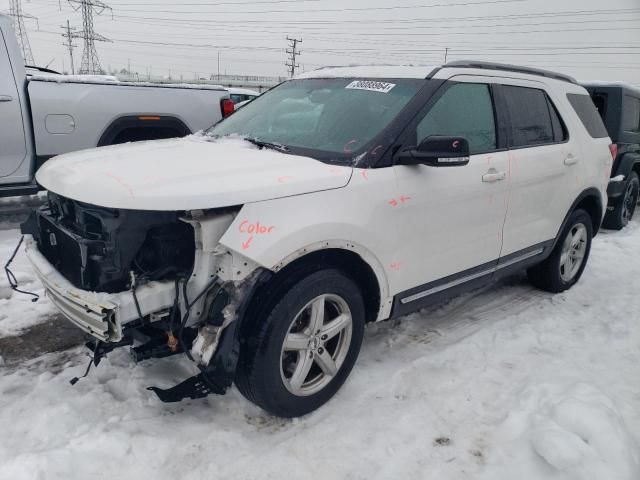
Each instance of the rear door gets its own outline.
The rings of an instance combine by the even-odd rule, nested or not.
[[[15,172],[27,155],[27,149],[19,94],[6,43],[2,32],[0,29],[0,177],[8,176]]]
[[[579,142],[573,138],[569,138],[568,131],[553,102],[541,83],[515,79],[513,84],[501,85],[497,88],[499,101],[507,115],[507,135],[509,139],[508,169],[509,183],[509,204],[504,227],[502,257],[527,249],[555,238],[562,221],[575,197],[575,189],[583,180],[577,177],[581,160]]]

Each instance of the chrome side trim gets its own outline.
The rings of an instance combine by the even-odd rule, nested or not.
[[[539,248],[509,260],[494,267],[469,275],[460,278],[432,288],[417,293],[401,299],[400,301],[402,304],[406,304],[440,292],[448,289],[482,277],[496,272],[497,271],[541,254],[544,250],[544,248]]]
[[[536,256],[540,254],[544,251],[544,248],[540,248],[509,260],[503,263],[498,264],[495,269],[496,271],[510,266],[515,264],[521,261],[523,261]]]
[[[492,268],[470,275],[446,283],[401,299],[401,303],[405,304],[448,289],[467,282],[484,276],[492,273],[496,270],[493,266]]]

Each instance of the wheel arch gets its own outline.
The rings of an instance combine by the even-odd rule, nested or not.
[[[117,138],[125,132],[130,131],[148,130],[149,131],[172,131],[176,133],[176,137],[188,135],[192,133],[188,126],[179,118],[172,116],[166,116],[147,114],[149,115],[128,115],[119,117],[112,121],[104,131],[98,141],[97,146],[103,146],[112,145]]]
[[[632,170],[640,175],[640,154],[633,152],[627,152],[622,155],[617,164],[615,174],[618,175],[622,174],[623,175],[628,176]]]
[[[602,222],[604,211],[601,194],[599,190],[593,187],[585,190],[576,198],[567,213],[559,229],[551,251],[555,246],[561,233],[564,229],[569,218],[576,209],[583,209],[588,213],[592,220],[593,236],[597,234],[600,228]]]
[[[291,255],[270,269],[271,275],[254,291],[249,303],[246,316],[243,320],[242,330],[252,329],[259,316],[259,312],[287,290],[304,276],[323,269],[337,269],[353,280],[361,290],[365,306],[365,318],[367,323],[375,321],[384,316],[385,308],[383,302],[391,304],[388,300],[388,288],[385,277],[379,278],[383,275],[381,266],[373,264],[356,251],[354,245],[348,244],[353,248],[346,248],[346,245],[339,246],[336,242],[320,242],[322,243],[306,247]]]

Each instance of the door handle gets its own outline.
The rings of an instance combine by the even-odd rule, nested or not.
[[[484,174],[482,177],[482,181],[486,183],[492,183],[503,180],[507,177],[505,172],[499,172],[494,169],[490,169],[488,173]]]
[[[0,102],[11,102],[13,99],[13,97],[8,95],[0,95]]]
[[[567,166],[571,166],[577,163],[578,162],[578,158],[572,154],[568,154],[566,158],[564,160],[564,164]]]

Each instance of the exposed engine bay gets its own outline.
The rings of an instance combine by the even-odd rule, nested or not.
[[[193,226],[180,220],[181,212],[166,212],[112,209],[90,205],[50,193],[46,207],[34,212],[23,229],[23,233],[30,233],[36,240],[40,251],[73,285],[84,290],[113,293],[129,289],[131,285],[131,272],[142,281],[175,279],[178,275],[188,275],[193,267],[195,251]]]

